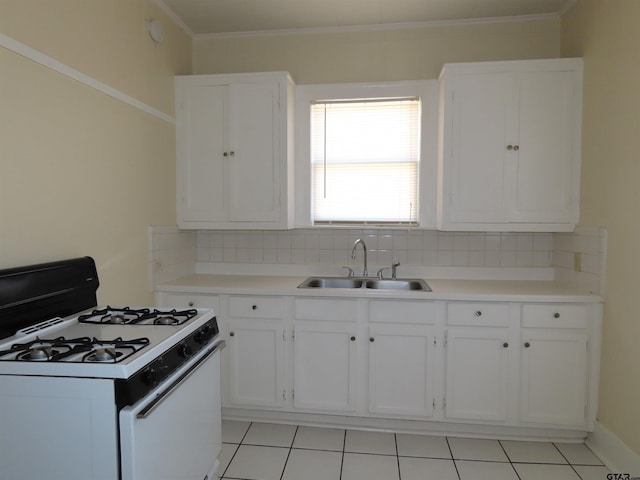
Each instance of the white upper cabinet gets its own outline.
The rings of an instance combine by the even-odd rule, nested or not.
[[[440,78],[439,165],[438,228],[444,230],[512,231],[572,231],[578,221],[579,200],[582,84],[582,59],[554,59],[445,65]]]
[[[234,228],[286,229],[293,227],[293,105],[294,85],[287,73],[275,73],[183,76],[176,78],[177,158],[177,208],[179,228]]]

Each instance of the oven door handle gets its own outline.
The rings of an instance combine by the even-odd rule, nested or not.
[[[171,383],[168,388],[158,395],[143,409],[136,415],[136,419],[144,419],[150,416],[150,415],[164,400],[195,372],[199,366],[217,351],[222,349],[226,346],[226,342],[224,340],[219,342],[204,355],[192,364],[188,370],[187,370]]]

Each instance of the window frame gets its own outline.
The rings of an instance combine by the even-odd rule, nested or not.
[[[377,228],[379,224],[369,223],[314,225],[312,215],[311,121],[311,113],[310,109],[312,101],[340,100],[353,100],[377,98],[421,97],[421,139],[418,182],[419,217],[417,226],[384,224],[383,228],[394,229],[405,229],[409,228],[424,229],[436,229],[437,173],[437,134],[438,112],[438,80],[423,80],[417,81],[371,83],[306,85],[297,85],[296,90],[295,117],[295,150],[296,154],[295,167],[295,225],[299,228]]]

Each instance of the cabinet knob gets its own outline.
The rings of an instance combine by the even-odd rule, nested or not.
[[[476,311],[474,315],[477,317],[478,317],[482,316],[482,312],[480,311]]]
[[[235,157],[235,153],[234,151],[230,151],[229,154],[229,155],[233,157],[234,155]]]
[[[514,148],[513,145],[508,145],[507,147],[507,151],[508,149],[509,151],[513,149]]]
[[[194,302],[193,301],[189,301],[188,304],[189,307],[193,307],[194,306]]]
[[[369,340],[370,342],[374,342],[375,341],[374,337],[370,337]]]
[[[228,334],[232,337],[235,336],[235,332],[232,331]]]
[[[508,348],[509,347],[509,343],[508,342],[504,342],[503,345],[504,348]]]
[[[252,310],[255,310],[253,311],[257,310],[257,305],[252,305]]]
[[[530,343],[529,342],[525,342],[524,345],[525,348],[529,348],[530,347]]]
[[[520,147],[517,145],[515,145],[514,147],[513,145],[513,149],[516,151],[518,151]]]
[[[226,157],[228,157],[229,153],[228,155],[228,152],[223,152],[223,156]]]
[[[554,312],[554,318],[558,319],[559,317],[560,319],[560,315],[557,311],[555,314]]]
[[[350,339],[351,341],[355,341],[356,339],[356,337],[355,336],[351,336]]]

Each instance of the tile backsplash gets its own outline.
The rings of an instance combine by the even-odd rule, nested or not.
[[[196,272],[196,264],[274,265],[311,265],[334,266],[362,264],[362,252],[358,249],[356,262],[350,258],[354,241],[359,237],[367,244],[369,270],[391,265],[395,258],[403,265],[423,267],[553,268],[555,280],[580,289],[603,294],[606,248],[606,230],[599,228],[579,227],[572,233],[531,233],[445,232],[418,230],[363,229],[301,229],[282,231],[211,230],[189,231],[180,230],[176,227],[150,227],[149,272],[150,286]]]
[[[300,229],[287,231],[198,231],[196,257],[198,262],[231,263],[352,265],[350,256],[354,241],[360,237],[367,245],[369,266],[389,266],[395,258],[403,265],[474,267],[551,267],[553,250],[552,233],[454,233],[416,230],[354,229]]]
[[[601,228],[582,227],[578,226],[573,233],[562,233],[554,234],[553,264],[555,273],[555,280],[579,289],[595,293],[604,294],[604,286],[606,259],[606,230]]]

